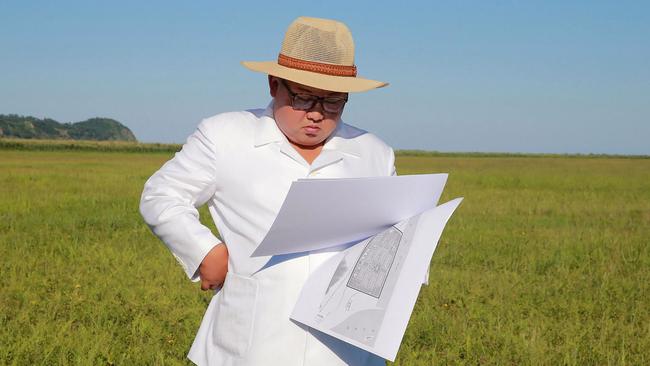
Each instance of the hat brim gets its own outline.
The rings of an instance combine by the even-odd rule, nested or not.
[[[264,61],[260,62],[254,61],[242,61],[242,65],[250,70],[275,76],[301,84],[325,90],[339,92],[362,92],[383,87],[389,83],[357,77],[334,76],[296,69],[291,68],[280,65],[275,61]]]

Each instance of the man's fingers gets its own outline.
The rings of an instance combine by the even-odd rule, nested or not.
[[[218,283],[213,281],[201,280],[201,290],[205,291],[210,290],[215,290],[221,287],[222,285],[222,283]]]
[[[201,290],[206,291],[210,289],[211,288],[211,284],[207,281],[206,280],[202,280],[201,283]]]

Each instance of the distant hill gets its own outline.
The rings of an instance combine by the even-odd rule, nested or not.
[[[119,122],[115,120],[106,118],[92,118],[84,121],[73,123],[61,123],[49,118],[41,119],[29,116],[22,116],[10,114],[6,115],[0,114],[0,137],[22,138],[29,139],[96,140],[101,141],[109,140],[130,141],[137,141],[135,136],[130,129]]]

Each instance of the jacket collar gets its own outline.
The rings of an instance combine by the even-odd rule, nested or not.
[[[341,120],[332,134],[327,140],[323,148],[323,152],[327,151],[332,152],[339,152],[356,157],[361,157],[361,153],[359,143],[354,138],[366,132],[365,131],[354,129],[347,125]],[[261,115],[259,119],[259,124],[255,130],[254,147],[257,148],[272,143],[289,143],[285,136],[278,127],[273,116],[273,101],[271,101]]]
[[[261,115],[255,130],[254,147],[258,147],[266,145],[270,143],[278,143],[286,140],[285,136],[277,126],[273,116],[273,101],[271,101]]]

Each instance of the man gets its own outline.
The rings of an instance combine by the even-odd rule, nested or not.
[[[153,232],[167,245],[192,280],[201,281],[201,288],[218,290],[209,305],[188,357],[198,365],[368,365],[383,364],[383,360],[360,349],[291,321],[289,315],[305,281],[312,271],[335,253],[323,252],[289,256],[278,264],[261,269],[270,258],[249,256],[265,236],[279,210],[292,182],[302,178],[331,178],[394,175],[394,155],[392,149],[373,135],[343,123],[341,117],[349,93],[384,87],[386,83],[356,77],[354,62],[354,46],[350,32],[344,24],[331,20],[301,17],[295,20],[288,29],[277,61],[242,63],[249,69],[267,74],[272,101],[266,109],[221,114],[204,120],[179,152],[146,182],[139,210]],[[206,203],[224,241],[220,240],[199,222],[196,208]]]

